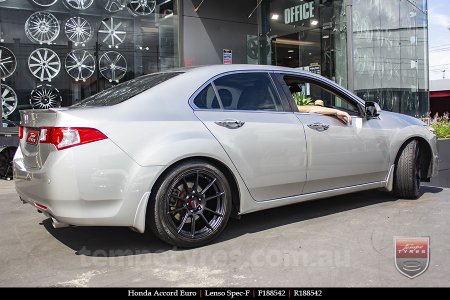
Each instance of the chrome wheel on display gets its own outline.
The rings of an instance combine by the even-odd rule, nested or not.
[[[123,28],[123,23],[121,22],[117,22],[115,18],[111,18],[107,21],[103,20],[101,25],[100,28],[99,32],[102,38],[102,42],[104,43],[108,42],[109,47],[116,47],[125,41],[126,36],[126,32]]]
[[[61,65],[60,59],[56,53],[52,50],[43,48],[33,51],[30,55],[28,61],[28,65],[30,70],[33,75],[41,81],[50,81],[57,76],[60,71]]]
[[[13,89],[7,85],[1,84],[1,99],[3,111],[3,118],[5,118],[12,114],[16,109],[18,103],[18,99],[17,95]]]
[[[79,43],[83,46],[90,40],[93,34],[92,28],[89,22],[85,19],[81,17],[72,17],[66,22],[65,27],[65,33],[69,40],[73,42],[77,47]]]
[[[0,76],[3,80],[8,77],[12,75],[14,73],[17,66],[17,61],[12,51],[5,47],[0,46]]]
[[[57,2],[59,0],[32,0],[35,4],[43,7],[47,7],[51,6]]]
[[[41,44],[45,43],[50,44],[58,37],[60,31],[60,27],[59,23],[57,19],[53,14],[46,12],[36,12],[29,17],[25,24],[25,32],[28,38],[33,42]]]
[[[67,7],[78,10],[84,10],[88,8],[93,4],[93,0],[64,0],[64,2],[63,2]]]
[[[99,61],[99,69],[103,77],[104,77],[111,82],[119,82],[125,75],[127,71],[127,62],[123,55],[117,52],[113,51],[109,51],[102,55]]]
[[[67,56],[65,60],[65,68],[68,74],[77,81],[82,81],[84,82],[94,74],[96,66],[94,57],[86,51],[82,50],[75,50],[70,52]]]
[[[30,99],[30,103],[34,109],[43,109],[56,108],[61,106],[62,100],[60,93],[57,89],[50,85],[44,84],[45,85],[40,85],[35,89],[31,93]]]
[[[111,13],[117,12],[123,10],[126,6],[126,0],[103,0],[104,8],[109,12],[113,12]]]
[[[136,16],[143,16],[148,15],[154,12],[156,5],[156,1],[148,0],[128,0],[128,2],[127,7],[130,13]]]

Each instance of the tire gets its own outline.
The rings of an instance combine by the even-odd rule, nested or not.
[[[417,140],[411,140],[403,149],[397,163],[395,172],[394,183],[394,192],[397,197],[405,199],[417,199],[419,195],[420,185],[420,176],[421,172],[420,167],[420,149],[419,144]]]
[[[9,180],[13,179],[13,166],[12,162],[15,154],[17,150],[17,147],[10,146],[8,147],[0,148],[0,179],[4,179]]]
[[[198,247],[208,243],[220,235],[228,221],[232,209],[231,189],[225,175],[215,166],[207,162],[199,160],[194,160],[182,163],[169,170],[165,176],[156,183],[150,198],[147,213],[147,224],[153,233],[163,241],[175,246],[187,248]]]

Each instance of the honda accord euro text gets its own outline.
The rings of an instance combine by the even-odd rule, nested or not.
[[[142,233],[149,229],[163,241],[180,247],[196,247],[210,242],[223,231],[230,217],[284,205],[371,189],[384,188],[401,198],[418,198],[421,181],[428,181],[439,170],[435,136],[420,120],[404,115],[383,111],[375,102],[366,102],[329,80],[317,75],[286,68],[245,65],[226,65],[182,69],[146,75],[110,88],[67,108],[21,111],[20,145],[13,162],[16,189],[22,201],[27,202],[52,219],[54,226],[126,226]],[[347,112],[353,119],[352,124],[346,124],[334,116],[311,113],[300,113],[293,98],[308,97],[324,106]]]

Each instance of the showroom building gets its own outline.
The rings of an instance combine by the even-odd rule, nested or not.
[[[419,116],[425,115],[429,111],[428,94],[427,0],[226,0],[159,0],[155,1],[105,0],[0,0],[0,63],[3,127],[14,126],[19,120],[19,110],[33,108],[65,107],[116,84],[145,74],[177,67],[228,63],[267,64],[299,68],[322,75],[353,91],[366,100],[378,101],[384,109]]]

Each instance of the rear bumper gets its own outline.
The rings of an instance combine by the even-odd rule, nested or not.
[[[84,145],[61,151],[52,152],[41,169],[32,169],[25,166],[21,149],[19,147],[13,162],[13,166],[16,190],[22,200],[27,202],[36,207],[41,206],[41,210],[60,222],[73,225],[88,226],[125,226],[134,227],[138,208],[142,206],[141,202],[146,200],[150,189],[163,167],[159,166],[149,167],[140,166],[130,158],[119,148],[109,140]],[[42,205],[48,208],[46,210],[42,209]]]

